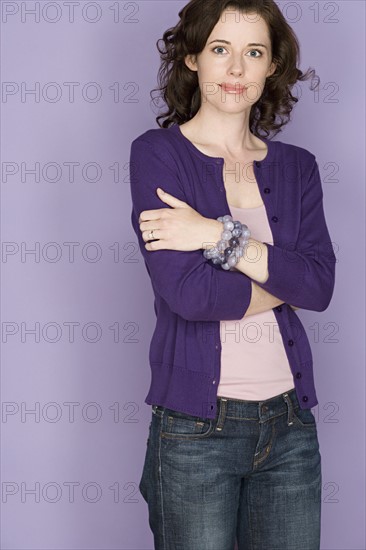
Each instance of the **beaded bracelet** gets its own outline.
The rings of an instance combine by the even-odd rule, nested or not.
[[[234,221],[231,215],[217,217],[217,221],[223,222],[224,229],[221,235],[221,238],[213,248],[204,250],[203,254],[206,259],[211,260],[215,264],[220,264],[224,270],[230,270],[230,268],[235,266],[243,255],[245,246],[248,244],[251,233],[247,226],[239,221]]]

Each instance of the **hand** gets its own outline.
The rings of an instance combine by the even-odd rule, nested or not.
[[[145,248],[151,251],[165,249],[181,251],[191,251],[201,249],[206,239],[212,232],[212,222],[215,221],[204,217],[192,208],[186,203],[169,194],[157,188],[157,193],[160,199],[167,204],[172,207],[152,210],[147,210],[140,213],[139,224],[143,239],[146,243]],[[146,242],[150,239],[149,235],[151,230],[153,230],[153,238],[158,239],[151,242]]]

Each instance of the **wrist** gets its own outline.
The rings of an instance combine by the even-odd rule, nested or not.
[[[206,239],[202,241],[201,248],[204,248],[203,255],[207,260],[211,260],[214,265],[220,265],[223,270],[231,270],[233,266],[237,265],[239,261],[243,256],[251,233],[247,225],[242,223],[238,220],[234,220],[231,215],[225,215],[217,217],[217,220],[207,220],[206,228],[210,229],[210,233],[206,232]],[[221,225],[220,230],[216,221]]]
[[[209,249],[216,245],[219,240],[221,239],[221,235],[223,230],[223,224],[215,219],[207,219],[207,230],[201,246],[202,249]]]

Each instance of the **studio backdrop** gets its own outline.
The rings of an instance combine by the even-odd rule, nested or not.
[[[1,501],[1,548],[34,550],[149,550],[153,548],[147,508],[138,488],[144,458],[151,407],[144,403],[150,382],[149,347],[155,324],[152,287],[131,223],[129,159],[131,141],[150,128],[158,128],[156,117],[164,106],[151,100],[150,91],[156,87],[160,61],[156,43],[164,31],[178,22],[178,13],[186,2],[169,0],[95,1],[1,1]],[[313,67],[320,78],[320,89],[311,92],[309,81],[296,86],[293,93],[300,99],[285,130],[273,139],[304,147],[316,155],[323,184],[325,214],[337,259],[335,292],[328,310],[321,312],[297,310],[311,343],[319,404],[313,409],[317,422],[323,466],[322,543],[323,550],[360,550],[365,548],[365,284],[365,3],[357,0],[324,1],[277,2],[301,42],[301,70]]]

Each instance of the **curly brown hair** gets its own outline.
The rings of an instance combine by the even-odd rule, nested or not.
[[[201,105],[201,93],[196,71],[191,71],[185,63],[185,56],[199,54],[204,48],[209,37],[224,10],[231,8],[237,9],[244,14],[256,12],[267,22],[272,50],[272,59],[277,65],[275,72],[267,78],[262,94],[256,103],[252,105],[249,121],[250,130],[255,135],[261,138],[260,130],[264,131],[267,138],[273,131],[272,137],[281,131],[281,127],[289,122],[292,109],[298,98],[292,95],[291,90],[297,81],[303,81],[311,78],[314,85],[311,90],[317,89],[320,81],[314,70],[309,68],[305,74],[296,66],[300,56],[299,42],[293,30],[286,21],[274,0],[191,0],[179,13],[180,20],[177,25],[165,31],[163,38],[158,40],[156,44],[161,60],[158,76],[159,87],[152,90],[149,94],[156,106],[159,101],[152,95],[159,90],[158,99],[162,98],[169,109],[155,118],[160,127],[166,128],[175,123],[182,124],[194,117]],[[162,39],[165,47],[160,50],[159,43]]]

